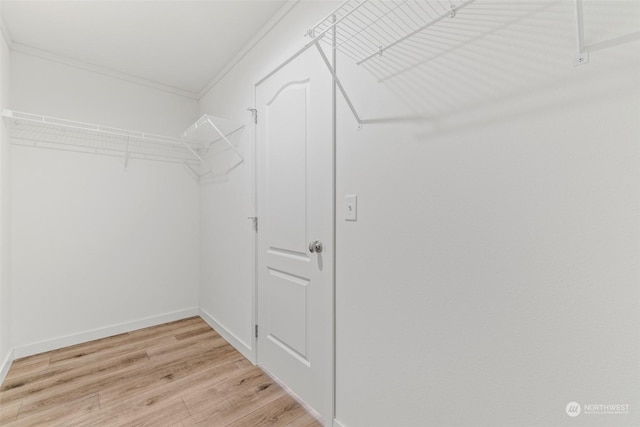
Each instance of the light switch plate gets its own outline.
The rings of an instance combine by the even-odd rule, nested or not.
[[[346,195],[345,197],[344,212],[344,216],[346,221],[357,221],[357,195]]]

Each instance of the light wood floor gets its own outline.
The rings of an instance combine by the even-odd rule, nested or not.
[[[248,361],[200,318],[196,317],[15,360],[0,390],[0,426],[184,426],[287,426],[292,427],[321,426],[314,418],[267,375]]]

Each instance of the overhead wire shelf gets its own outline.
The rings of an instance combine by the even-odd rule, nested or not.
[[[346,0],[308,30],[306,34],[311,40],[304,47],[316,46],[360,127],[367,123],[375,123],[375,119],[362,119],[343,86],[334,65],[330,64],[318,44],[323,43],[368,72],[380,83],[384,83],[408,106],[421,114],[427,110],[431,116],[449,108],[467,108],[505,91],[516,75],[525,75],[529,71],[544,68],[544,62],[525,59],[523,52],[529,52],[529,58],[547,53],[554,45],[543,46],[548,37],[567,36],[564,21],[551,14],[550,19],[558,19],[558,26],[547,19],[541,25],[536,18],[563,6],[564,2],[501,2],[466,0]],[[580,65],[589,63],[589,48],[584,37],[583,0],[574,0],[575,14],[577,53],[573,64]],[[531,28],[537,25],[541,34],[533,40]],[[511,44],[502,43],[505,35],[509,35]],[[535,72],[534,80],[547,71]],[[631,39],[634,32],[620,38]],[[593,0],[591,5],[603,3]],[[591,16],[597,16],[595,9]]]
[[[312,37],[318,37],[325,34],[335,27],[336,31],[335,48],[361,65],[381,57],[429,28],[446,19],[455,17],[457,11],[470,4],[475,0],[347,0],[309,30],[308,35]],[[324,41],[332,44],[332,40],[323,37]]]
[[[301,51],[313,45],[317,47],[338,88],[344,97],[360,128],[362,124],[370,122],[361,118],[343,86],[338,75],[319,46],[320,42],[327,44],[370,72],[379,82],[399,76],[465,44],[470,32],[466,30],[467,35],[451,34],[457,14],[476,0],[346,0],[324,18],[308,30],[306,35],[312,39]]]
[[[196,179],[213,171],[203,158],[214,143],[224,139],[244,161],[241,155],[229,140],[228,136],[242,129],[244,125],[235,125],[227,120],[205,115],[185,131],[180,138],[127,130],[94,124],[3,109],[2,114],[9,130],[12,144],[30,147],[76,152],[123,158],[125,167],[131,159],[156,161],[184,165],[190,170]]]

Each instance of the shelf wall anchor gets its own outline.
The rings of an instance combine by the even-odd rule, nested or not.
[[[587,48],[584,42],[584,30],[583,7],[583,0],[575,0],[576,29],[577,53],[574,62],[574,66],[583,65],[589,62],[589,53]]]

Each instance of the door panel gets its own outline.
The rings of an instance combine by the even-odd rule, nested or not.
[[[306,136],[308,128],[306,121],[306,115],[309,84],[309,80],[305,82],[296,82],[287,84],[267,103],[264,116],[267,136],[266,140],[267,170],[268,216],[267,221],[270,240],[270,250],[288,252],[306,257],[307,236],[306,231]]]
[[[306,320],[307,310],[307,288],[310,282],[308,278],[301,277],[269,268],[269,280],[265,285],[269,287],[267,291],[270,307],[278,307],[278,310],[270,310],[268,322],[270,326],[267,338],[305,364],[310,365],[307,356],[307,324]]]
[[[257,343],[258,364],[281,381],[318,413],[330,419],[332,406],[333,304],[333,152],[331,78],[317,52],[310,49],[256,87],[256,106],[258,113],[256,156],[258,216],[260,220],[257,251],[257,293],[259,336]],[[325,248],[322,253],[309,253],[309,242],[321,240]]]

